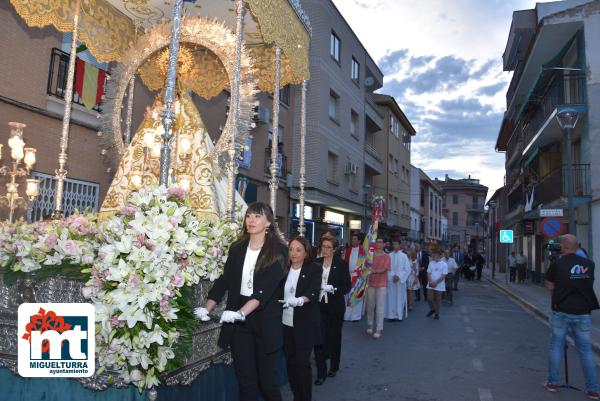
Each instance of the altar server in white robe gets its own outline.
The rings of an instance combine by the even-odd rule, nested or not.
[[[394,251],[390,254],[391,260],[391,269],[388,273],[388,283],[386,301],[385,318],[392,320],[402,320],[407,314],[407,281],[411,271],[411,265],[408,257],[401,249],[401,245],[399,240],[392,241]]]

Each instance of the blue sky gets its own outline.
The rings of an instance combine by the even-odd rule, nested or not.
[[[412,163],[425,171],[432,177],[443,178],[446,173],[455,179],[471,175],[490,188],[489,196],[504,183],[504,154],[495,153],[494,147],[505,106],[505,93],[512,74],[502,71],[501,57],[505,47],[513,11],[534,8],[536,1],[526,0],[333,0],[366,48],[385,74],[383,92],[394,96],[417,130],[417,135],[413,143]]]

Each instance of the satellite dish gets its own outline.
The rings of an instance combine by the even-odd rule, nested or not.
[[[375,79],[371,76],[369,76],[365,78],[365,85],[369,87],[374,85],[375,81]]]

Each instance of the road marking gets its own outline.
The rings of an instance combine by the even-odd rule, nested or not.
[[[467,333],[474,333],[474,329],[470,326],[466,326],[465,329]]]
[[[468,316],[464,316],[463,319],[465,323],[470,323],[470,317]]]
[[[477,347],[477,343],[475,339],[468,339],[468,341],[469,345],[473,348],[476,348]]]
[[[484,370],[483,364],[480,358],[474,358],[472,361],[473,366],[475,370],[479,372],[483,372]]]
[[[491,391],[492,390],[480,388],[478,389],[479,397],[480,401],[493,401],[493,397]]]
[[[461,306],[460,310],[461,312],[461,313],[465,314],[469,313],[467,311],[467,307],[465,306]]]

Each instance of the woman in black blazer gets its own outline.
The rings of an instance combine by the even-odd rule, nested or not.
[[[195,310],[196,316],[205,321],[210,319],[208,315],[228,292],[226,308],[221,317],[222,326],[218,343],[224,349],[230,349],[239,386],[240,401],[256,401],[260,389],[266,401],[281,401],[281,395],[276,376],[280,352],[283,342],[281,323],[282,309],[279,301],[287,269],[287,247],[282,243],[275,227],[273,213],[269,205],[261,202],[250,204],[246,212],[243,231],[240,240],[231,246],[225,266],[223,275],[216,280],[208,295],[206,305]]]
[[[311,262],[310,253],[310,245],[304,237],[297,237],[290,240],[289,245],[290,268],[285,282],[282,302],[284,307],[282,319],[284,334],[284,350],[290,386],[294,396],[294,401],[312,401],[312,372],[310,358],[313,347],[320,342],[319,315],[318,299],[321,285],[321,267]]]
[[[351,290],[351,280],[348,266],[346,262],[335,254],[338,247],[337,239],[329,238],[322,238],[319,246],[323,256],[315,261],[322,266],[321,294],[319,298],[321,329],[323,344],[315,346],[315,356],[317,368],[317,378],[314,384],[322,385],[327,376],[334,377],[339,369],[340,365],[342,328],[345,309],[345,303],[344,296]],[[328,373],[326,361],[329,357],[330,367]]]

